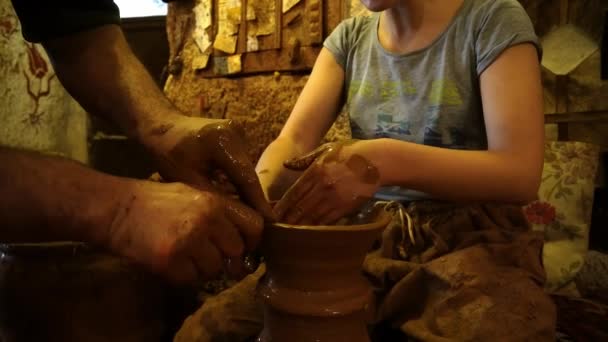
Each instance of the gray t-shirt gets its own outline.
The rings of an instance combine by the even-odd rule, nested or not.
[[[443,33],[426,48],[406,54],[396,54],[386,51],[378,41],[379,14],[374,14],[369,17],[355,17],[343,21],[324,42],[324,46],[330,51],[345,71],[345,83],[346,109],[349,114],[353,137],[359,139],[392,138],[422,144],[454,149],[487,150],[487,143],[480,92],[479,76],[504,50],[513,45],[529,42],[536,46],[540,56],[541,50],[530,19],[517,0],[464,0],[463,4]],[[414,199],[427,196],[421,193],[397,187],[387,187],[380,190],[376,197],[383,199]]]

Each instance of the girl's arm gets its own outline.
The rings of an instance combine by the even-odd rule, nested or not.
[[[542,172],[544,136],[540,71],[536,51],[532,45],[522,44],[508,49],[480,75],[481,91],[488,143],[488,149],[484,151],[466,151],[433,147],[390,139],[379,139],[329,145],[289,162],[290,167],[306,171],[284,195],[274,208],[280,221],[298,224],[330,224],[356,210],[377,192],[380,186],[398,186],[425,192],[438,199],[464,201],[526,202],[535,198]]]
[[[327,49],[323,48],[316,61],[310,76],[279,136],[266,148],[258,162],[256,169],[263,189],[268,199],[273,200],[278,200],[286,189],[293,183],[300,172],[289,171],[282,166],[284,161],[313,150],[320,142],[333,123],[342,105],[341,97],[344,80],[344,71]]]

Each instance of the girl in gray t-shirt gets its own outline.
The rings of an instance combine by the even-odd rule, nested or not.
[[[274,208],[281,221],[296,224],[332,225],[345,216],[357,213],[370,201],[391,201],[387,209],[394,213],[394,220],[383,233],[381,247],[368,255],[363,268],[375,287],[373,340],[384,341],[406,340],[406,335],[417,340],[554,341],[555,308],[543,289],[544,273],[541,261],[542,234],[531,231],[519,205],[536,197],[543,164],[543,109],[539,62],[540,48],[530,20],[517,0],[362,0],[374,14],[346,20],[327,38],[309,79],[279,137],[265,151],[256,168],[268,198],[279,201]],[[218,328],[205,334],[244,337],[261,326],[257,305],[250,292],[255,284],[255,276],[202,307],[199,315],[231,327],[228,332]],[[343,106],[350,116],[353,140],[318,146]],[[239,332],[238,322],[246,322]]]

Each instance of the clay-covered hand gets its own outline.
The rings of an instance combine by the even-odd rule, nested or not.
[[[230,182],[235,185],[243,201],[260,212],[267,218],[273,218],[272,210],[265,198],[252,163],[247,156],[248,147],[242,139],[242,135],[230,120],[221,120],[196,117],[178,116],[165,123],[155,126],[145,139],[148,146],[152,146],[153,151],[159,162],[159,170],[164,180],[184,182],[200,189],[211,191],[218,189],[211,185],[210,180],[218,170],[227,175]]]
[[[346,140],[341,142],[325,144],[308,154],[285,162],[285,167],[294,170],[306,170],[301,176],[287,191],[274,208],[277,218],[281,222],[293,224],[311,224],[324,225],[331,224],[345,216],[353,213],[372,197],[380,185],[380,177],[378,169],[366,158],[365,141]]]
[[[212,278],[227,267],[227,260],[240,260],[246,248],[251,249],[258,244],[263,225],[263,218],[255,211],[237,201],[232,200],[218,193],[202,191],[180,183],[159,183],[148,181],[128,181],[121,191],[116,209],[102,242],[115,252],[128,258],[156,273],[163,275],[173,282],[179,284],[194,284],[198,281]]]
[[[274,169],[266,168],[258,171],[258,176],[267,198],[270,202],[274,202],[278,201],[291,185],[298,179],[302,172],[295,172],[289,169],[285,169],[282,164],[278,164],[279,167]]]

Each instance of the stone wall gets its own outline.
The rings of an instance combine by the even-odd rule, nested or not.
[[[275,139],[289,115],[308,77],[307,75],[277,73],[268,75],[261,75],[232,78],[221,78],[199,79],[194,72],[183,70],[178,77],[170,76],[165,87],[165,93],[179,109],[190,115],[236,120],[244,129],[245,137],[252,147],[250,155],[251,160],[256,161],[267,145]],[[326,140],[329,141],[351,136],[347,116],[341,115],[327,135]],[[189,60],[187,54],[183,60]]]

